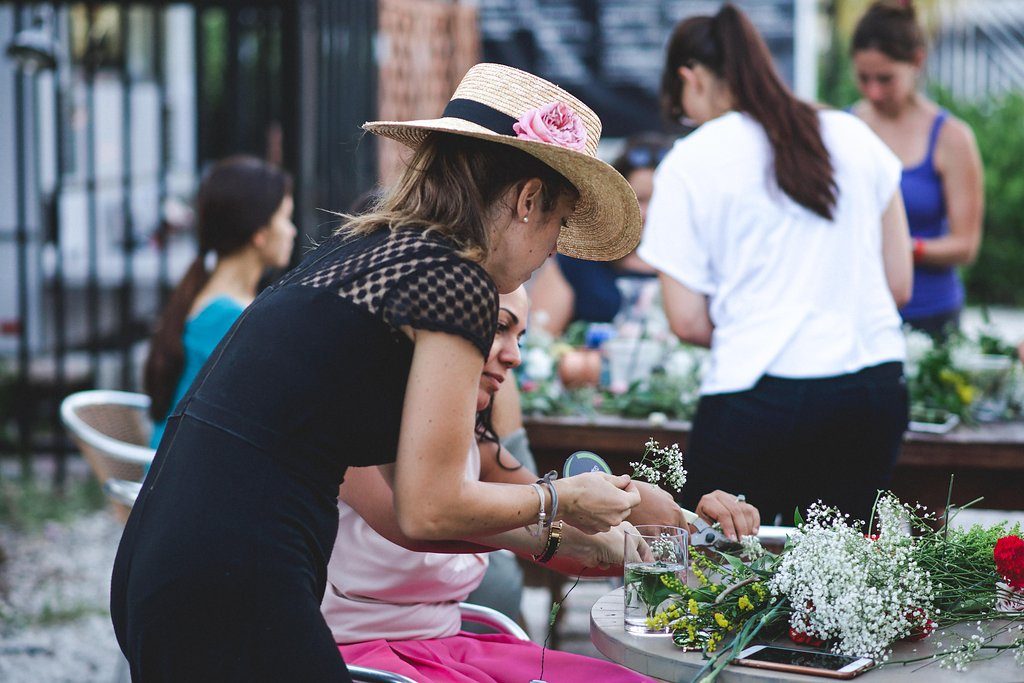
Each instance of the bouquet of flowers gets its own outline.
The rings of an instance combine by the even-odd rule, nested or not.
[[[865,527],[823,504],[812,506],[805,521],[798,517],[795,531],[780,554],[768,552],[753,539],[745,539],[745,551],[735,555],[720,553],[693,556],[691,571],[696,581],[680,588],[674,601],[653,618],[651,626],[672,629],[674,642],[683,649],[702,650],[709,660],[696,680],[711,680],[758,635],[771,638],[788,633],[796,644],[827,648],[835,653],[874,658],[880,664],[889,663],[893,644],[901,640],[920,640],[943,628],[968,621],[977,622],[978,632],[966,637],[943,632],[937,656],[944,665],[962,670],[980,655],[1013,648],[1018,661],[1024,666],[1024,588],[1024,541],[1019,536],[1019,527],[952,529],[947,522],[935,530],[936,519],[919,506],[910,507],[891,494],[882,494],[875,505],[874,519]],[[981,625],[996,618],[1010,622],[988,632]],[[995,640],[1011,631],[1017,623],[1016,637],[1009,642]]]

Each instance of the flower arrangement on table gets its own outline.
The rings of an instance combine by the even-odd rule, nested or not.
[[[1024,667],[1024,545],[1019,524],[961,529],[952,527],[948,500],[946,517],[940,521],[923,507],[903,504],[892,493],[880,493],[867,526],[819,503],[809,509],[806,521],[797,514],[795,530],[780,553],[767,552],[753,536],[743,539],[743,551],[733,554],[711,550],[693,553],[690,570],[693,580],[684,584],[671,577],[659,585],[637,576],[635,590],[650,608],[648,626],[652,631],[669,629],[677,647],[702,651],[709,661],[695,680],[711,680],[758,636],[769,639],[788,634],[795,643],[889,663],[894,643],[940,637],[935,656],[943,666],[963,670],[974,660],[1012,649],[1017,663]],[[635,477],[655,483],[666,478],[664,464],[647,456],[664,452],[653,439],[646,444],[645,457],[633,464]],[[942,630],[966,622],[974,622],[978,628],[968,636]],[[681,471],[682,455],[676,446],[670,462]]]
[[[522,408],[525,414],[545,416],[577,416],[614,415],[662,422],[669,419],[687,420],[692,418],[698,401],[702,366],[707,352],[699,348],[682,344],[669,335],[634,338],[639,342],[659,345],[659,359],[650,372],[622,386],[612,386],[599,350],[595,348],[586,349],[589,325],[575,322],[560,339],[553,339],[541,333],[531,332],[523,352],[524,362],[519,372]],[[595,367],[585,367],[581,371],[593,374],[592,381],[580,383],[563,380],[566,356],[587,354]]]
[[[876,503],[877,533],[870,534],[831,507],[812,506],[780,554],[769,553],[748,538],[746,561],[735,555],[694,556],[692,572],[699,586],[687,588],[659,619],[674,632],[673,641],[682,648],[703,650],[709,659],[698,680],[711,680],[757,636],[773,638],[786,633],[795,643],[889,663],[893,645],[900,640],[922,640],[939,630],[964,622],[977,622],[978,630],[968,637],[944,632],[937,655],[942,665],[962,670],[977,657],[1013,648],[1018,662],[1024,666],[1024,542],[1019,539],[1019,526],[956,530],[944,525],[937,531],[930,525],[936,521],[923,510],[902,503],[891,494],[883,494]],[[1010,644],[994,644],[995,639],[1016,628],[1017,636]],[[1006,620],[990,630],[982,625],[995,619]]]
[[[639,327],[625,323],[617,332],[608,326],[575,322],[561,338],[554,339],[540,332],[530,332],[524,352],[524,363],[520,372],[523,410],[526,414],[546,416],[578,416],[611,415],[656,421],[692,419],[697,405],[703,366],[707,356],[707,350],[681,343],[657,325]],[[906,328],[908,354],[907,372],[912,422],[937,425],[949,422],[951,417],[973,424],[979,399],[992,392],[1010,394],[1001,417],[1024,417],[1024,369],[1015,360],[1016,350],[988,329],[972,336],[954,335],[946,343],[936,344],[929,335]],[[607,377],[601,377],[601,352],[593,331],[599,328],[607,338],[620,333],[639,341],[661,345],[660,359],[649,373],[622,386],[613,386]],[[582,371],[593,375],[591,382],[578,385],[562,380],[563,359],[588,347],[593,347],[586,351],[593,366]],[[1005,369],[977,369],[978,359],[987,360],[990,365],[1003,358]]]
[[[993,331],[985,329],[972,336],[961,334],[952,335],[945,343],[937,344],[927,334],[909,329],[905,331],[908,351],[907,373],[911,404],[911,420],[920,423],[943,423],[952,415],[968,423],[973,423],[979,400],[994,395],[1007,395],[1005,402],[997,401],[996,415],[992,415],[991,419],[1024,415],[1024,373],[1016,359],[1017,355],[1014,347],[1003,340]]]

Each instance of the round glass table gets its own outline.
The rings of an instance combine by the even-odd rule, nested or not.
[[[623,629],[623,593],[621,587],[600,598],[592,608],[590,621],[591,639],[598,650],[610,660],[651,677],[674,682],[691,681],[706,662],[700,652],[685,652],[675,646],[668,636],[640,636],[628,634]],[[1017,666],[1011,653],[1002,653],[997,657],[972,663],[964,673],[940,668],[937,661],[920,661],[905,665],[893,664],[867,671],[854,679],[866,683],[917,681],[924,683],[1018,683],[1024,681],[1024,667]],[[723,683],[754,683],[786,681],[836,680],[822,677],[794,674],[730,665],[723,670],[717,680]],[[897,644],[891,657],[896,660],[923,657],[934,653],[939,639],[936,634],[922,641]],[[974,626],[961,626],[966,634],[973,630]],[[778,644],[788,647],[796,647],[787,640]],[[1012,635],[1006,641],[1012,643]]]

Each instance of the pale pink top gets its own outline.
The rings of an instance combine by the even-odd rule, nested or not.
[[[379,535],[348,505],[339,501],[339,528],[333,552],[328,565],[328,582],[321,609],[337,643],[351,643],[381,639],[397,640],[442,638],[458,634],[461,623],[458,602],[462,601],[480,584],[488,564],[487,554],[448,554],[413,552],[393,543]],[[474,440],[467,466],[467,477],[477,480],[480,472],[480,452]]]

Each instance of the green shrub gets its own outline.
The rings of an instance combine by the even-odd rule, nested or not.
[[[102,509],[105,503],[102,487],[92,475],[82,479],[73,479],[66,482],[61,491],[48,481],[44,482],[35,477],[25,478],[0,478],[0,524],[27,531],[37,530],[50,521],[64,522],[86,513]]]
[[[974,130],[985,169],[984,185],[986,202],[983,239],[977,262],[963,271],[969,300],[973,303],[1004,304],[1024,307],[1024,93],[1013,93],[996,101],[977,104],[957,102],[944,93],[938,93],[936,100],[967,123]]]

